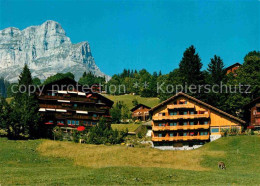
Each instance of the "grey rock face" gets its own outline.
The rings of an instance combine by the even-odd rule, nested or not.
[[[93,57],[91,53],[90,47],[88,42],[83,42],[75,44],[72,44],[69,37],[67,37],[65,32],[59,23],[52,21],[48,21],[38,26],[31,26],[23,30],[19,30],[18,28],[11,27],[0,31],[0,76],[11,82],[17,81],[24,64],[28,64],[34,78],[35,76],[43,80],[50,76],[59,72],[61,73],[72,72],[77,80],[81,77],[84,72],[91,72],[97,76],[105,76],[96,65]],[[110,76],[106,76],[107,80]]]

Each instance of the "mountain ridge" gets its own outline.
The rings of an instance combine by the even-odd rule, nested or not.
[[[35,26],[30,26],[21,30],[15,27],[10,27],[0,30],[0,76],[11,82],[17,81],[24,64],[28,65],[32,73],[32,77],[37,77],[43,80],[52,75],[59,73],[71,72],[75,75],[75,79],[78,80],[84,72],[91,72],[97,76],[105,76],[108,81],[110,77],[101,72],[99,68],[96,64],[93,56],[92,55],[89,43],[85,41],[73,44],[68,36],[67,36],[65,31],[57,21],[47,20],[43,24]]]

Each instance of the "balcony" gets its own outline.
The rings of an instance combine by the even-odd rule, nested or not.
[[[181,141],[196,140],[209,140],[209,135],[198,135],[196,136],[177,136],[169,137],[171,136],[159,137],[154,137],[153,135],[152,140],[153,141],[157,142],[164,141]]]
[[[256,112],[254,115],[255,118],[259,118],[260,116],[260,112]]]
[[[94,103],[97,101],[87,98],[80,97],[76,97],[60,96],[54,96],[46,95],[42,95],[38,97],[38,99],[45,100],[66,100],[74,102],[83,102],[90,103]]]
[[[184,108],[191,109],[195,107],[194,105],[190,104],[179,104],[177,105],[167,105],[167,109],[177,109]]]
[[[209,112],[208,114],[200,114],[184,115],[174,115],[158,116],[153,116],[152,119],[156,121],[165,120],[172,120],[185,119],[189,119],[204,118],[209,118],[210,114],[209,116]]]
[[[136,117],[141,116],[149,116],[149,113],[133,113],[132,115]]]
[[[66,106],[59,105],[43,104],[39,104],[39,107],[42,108],[60,109],[63,109],[71,111],[86,111],[94,113],[105,113],[106,111],[107,110],[103,109],[102,110],[95,107],[84,107],[76,106],[78,107]]]
[[[177,130],[192,130],[205,129],[209,129],[209,124],[205,124],[207,125],[185,125],[179,126],[181,125],[177,126],[153,126],[152,129],[154,131],[170,131],[174,130],[172,131]]]

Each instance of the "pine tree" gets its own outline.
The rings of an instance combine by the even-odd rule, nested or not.
[[[38,101],[37,101],[35,92],[32,92],[33,89],[30,89],[33,84],[32,77],[29,68],[25,65],[21,74],[19,78],[18,85],[20,89],[15,95],[14,100],[11,105],[12,109],[12,113],[10,117],[12,121],[9,126],[9,136],[16,139],[19,138],[35,138],[39,137],[39,123],[40,117],[38,113]]]
[[[196,52],[196,50],[194,46],[192,44],[190,47],[186,49],[184,53],[181,61],[179,65],[179,68],[180,74],[183,79],[183,83],[187,83],[189,85],[193,84],[196,85],[200,84],[202,78],[202,74],[201,70],[202,66],[201,60],[199,56]]]
[[[208,65],[208,69],[207,69],[210,75],[210,79],[211,83],[215,84],[219,84],[220,82],[224,80],[225,76],[225,73],[224,64],[222,60],[219,56],[214,55],[214,56],[215,57],[211,58],[211,62]]]

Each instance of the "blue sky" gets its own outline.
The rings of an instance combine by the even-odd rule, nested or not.
[[[41,0],[28,1],[16,0],[0,0],[0,30],[12,26],[22,29],[32,25],[37,25],[41,24],[47,20],[54,20],[60,23],[73,43],[84,41],[89,41],[95,61],[102,71],[109,75],[122,72],[123,68],[138,69],[144,68],[151,72],[160,70],[164,73],[167,73],[178,67],[178,65],[186,48],[193,44],[196,48],[202,60],[204,70],[211,58],[215,54],[220,56],[227,67],[235,62],[243,62],[243,58],[249,51],[256,50],[260,50],[260,1],[186,1],[162,0],[158,1],[152,0],[127,1],[121,0],[94,0],[90,1],[62,0]]]

